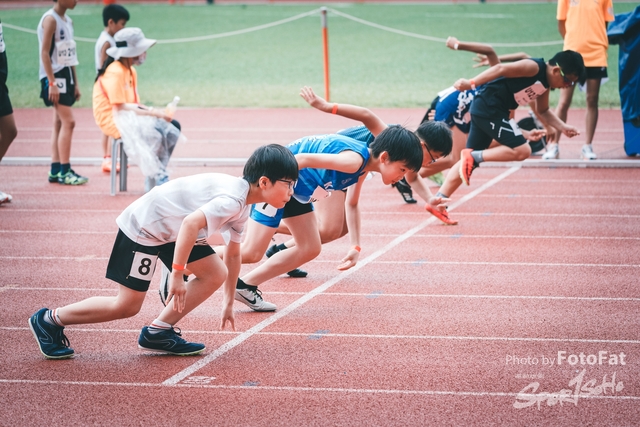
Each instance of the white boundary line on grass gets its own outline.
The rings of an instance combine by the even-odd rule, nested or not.
[[[223,33],[184,38],[159,40],[158,39],[157,44],[168,44],[183,43],[209,40],[244,34],[261,30],[288,23],[309,16],[317,14],[321,11],[321,7],[316,9],[287,18],[253,27]],[[369,21],[344,13],[332,8],[326,9],[335,15],[358,23],[367,26],[388,32],[408,37],[440,43],[447,42],[444,38],[436,37],[410,32],[389,27]],[[518,43],[487,43],[492,46],[499,47],[530,47],[562,45],[564,40],[555,40],[553,41],[530,42]],[[7,23],[2,24],[7,28],[31,34],[36,34],[35,30]],[[97,39],[75,36],[76,41],[95,43]]]
[[[306,294],[283,309],[276,312],[266,319],[224,344],[202,359],[166,380],[162,384],[168,386],[175,386],[181,381],[204,367],[254,335],[284,317],[316,296],[322,293],[337,283],[353,274],[417,233],[429,224],[439,220],[435,217],[431,217],[393,240],[383,247],[367,257],[352,268],[339,274]],[[521,169],[517,166],[509,169],[463,197],[450,206],[450,210],[452,210]]]

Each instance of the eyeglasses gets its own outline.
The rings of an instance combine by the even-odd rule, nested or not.
[[[423,145],[427,151],[429,155],[431,158],[431,163],[430,161],[429,165],[435,163],[437,160],[432,154],[427,144],[423,143]]]
[[[297,183],[297,181],[288,180],[278,179],[276,180],[287,184],[289,189],[290,190],[294,188]]]
[[[566,77],[564,73],[561,68],[559,68],[560,72],[561,75],[565,83],[570,85],[571,86],[575,85],[575,81],[573,81]]]

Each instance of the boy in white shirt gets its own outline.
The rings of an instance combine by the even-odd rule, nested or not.
[[[158,257],[170,270],[167,304],[159,316],[148,326],[143,327],[138,342],[139,348],[177,355],[195,355],[205,350],[205,344],[188,342],[172,327],[184,316],[207,299],[224,283],[223,307],[220,328],[224,328],[227,321],[235,331],[233,309],[235,289],[241,265],[241,240],[251,205],[267,203],[281,209],[292,197],[294,184],[298,178],[298,165],[293,154],[288,148],[275,144],[258,148],[247,161],[242,178],[218,173],[211,173],[179,178],[154,188],[129,206],[116,220],[119,230],[108,265],[106,277],[120,284],[118,295],[109,297],[93,297],[53,310],[42,308],[29,319],[29,325],[37,341],[41,352],[49,359],[61,359],[73,357],[74,353],[63,331],[65,325],[99,323],[135,316],[139,312],[152,279]],[[220,232],[227,245],[223,262],[206,240],[216,232]],[[187,283],[184,279],[184,275],[194,275]]]
[[[95,45],[95,64],[96,74],[102,68],[104,63],[108,56],[106,52],[108,48],[116,45],[114,38],[115,33],[125,27],[127,22],[130,18],[129,12],[122,6],[115,4],[110,4],[104,7],[102,14],[104,29],[101,33]],[[111,173],[111,149],[108,135],[102,134],[102,141],[103,155],[102,172]]]

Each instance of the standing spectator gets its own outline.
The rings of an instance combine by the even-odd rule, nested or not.
[[[55,4],[53,8],[44,13],[37,27],[40,55],[39,76],[41,83],[41,96],[46,106],[54,106],[54,119],[52,137],[52,159],[51,168],[48,179],[52,183],[59,183],[67,185],[81,185],[87,182],[88,178],[78,175],[71,169],[70,158],[72,136],[75,125],[75,121],[71,107],[81,96],[77,78],[75,66],[78,65],[72,20],[66,14],[66,10],[75,8],[77,0],[53,0]]]
[[[4,41],[2,27],[0,22],[0,162],[8,148],[17,135],[17,131],[14,119],[12,107],[8,93],[8,89],[6,85],[8,70],[6,54],[6,47]],[[0,204],[7,203],[12,201],[12,195],[0,191]]]
[[[125,26],[130,17],[129,13],[123,6],[115,4],[110,4],[104,7],[102,14],[104,29],[101,33],[95,45],[95,66],[96,72],[98,74],[108,56],[106,52],[108,48],[115,46],[116,43],[113,36]],[[103,132],[102,139],[103,157],[102,168],[103,172],[111,173],[111,152],[109,136]]]
[[[574,50],[582,55],[586,69],[586,97],[587,109],[585,121],[586,144],[582,147],[581,157],[586,160],[593,160],[597,158],[592,148],[592,143],[598,119],[598,102],[601,79],[607,77],[607,58],[608,40],[606,32],[607,23],[614,20],[612,0],[558,0],[557,15],[558,29],[564,40],[564,50]],[[575,85],[561,89],[559,102],[556,111],[557,117],[566,122],[568,110],[572,101]],[[542,158],[546,160],[559,158],[559,147],[560,133],[558,132],[556,144],[548,144],[547,151]]]

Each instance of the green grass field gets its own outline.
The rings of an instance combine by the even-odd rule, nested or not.
[[[451,85],[458,78],[475,76],[471,53],[450,51],[444,44],[367,26],[332,13],[331,9],[371,22],[405,32],[443,39],[450,35],[468,41],[520,44],[559,41],[554,3],[502,4],[489,3],[440,5],[428,4],[397,5],[381,4],[330,4],[328,17],[331,84],[331,100],[375,107],[426,107],[439,91]],[[198,107],[301,107],[306,104],[297,95],[301,85],[311,85],[319,94],[324,95],[321,25],[319,13],[259,31],[202,41],[158,44],[150,49],[146,63],[139,67],[139,91],[143,102],[152,105],[167,104],[175,94],[182,98],[181,106]],[[319,8],[323,4],[293,5],[205,5],[125,5],[132,17],[128,25],[142,28],[146,36],[163,41],[225,33],[267,24]],[[1,15],[9,63],[9,89],[14,108],[40,107],[38,73],[38,44],[36,35],[10,28],[7,24],[34,30],[46,8],[31,8],[15,10],[3,10]],[[76,37],[96,39],[102,29],[101,5],[81,3],[68,13],[74,21]],[[78,41],[78,75],[83,96],[77,106],[90,107],[94,77],[94,43]],[[600,107],[619,107],[617,46],[611,46],[609,52],[609,82],[601,87]],[[521,51],[547,59],[562,48],[561,43],[549,46],[494,47],[499,54]],[[634,10],[635,3],[615,3],[615,13]],[[584,106],[584,94],[574,96],[574,106]],[[558,95],[554,92],[551,99],[554,104]]]

